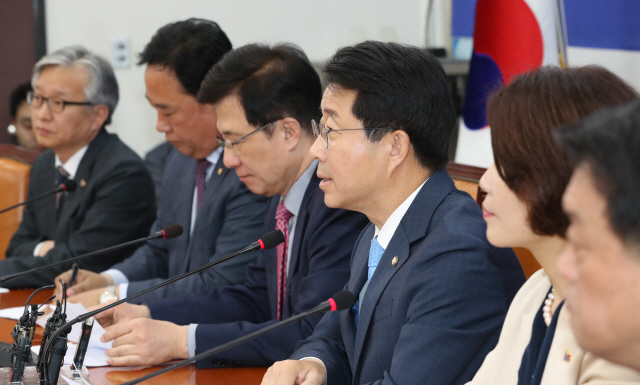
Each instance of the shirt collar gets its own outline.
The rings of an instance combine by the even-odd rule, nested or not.
[[[55,165],[56,169],[61,165],[65,171],[69,174],[69,179],[74,179],[81,161],[88,148],[88,145],[86,145],[80,149],[75,153],[63,164],[57,154],[55,156]]]
[[[297,217],[308,185],[317,167],[317,160],[314,160],[299,178],[293,184],[284,198],[284,205],[293,215]]]
[[[206,157],[206,158],[211,164],[215,166],[217,163],[222,153],[223,149],[223,147],[222,146],[218,146],[213,152]]]
[[[428,179],[428,177],[412,194],[407,197],[403,203],[399,206],[395,210],[383,225],[381,229],[375,226],[375,231],[374,238],[378,236],[378,242],[385,251],[387,247],[402,219],[408,210],[418,193],[422,188]]]

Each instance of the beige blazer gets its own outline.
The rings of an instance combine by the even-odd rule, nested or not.
[[[467,385],[516,385],[518,381],[518,374],[523,354],[530,341],[532,325],[535,317],[551,286],[549,279],[542,269],[529,278],[516,295],[510,307],[496,348],[488,354],[476,375]],[[579,347],[570,328],[570,314],[564,307],[561,311],[543,375],[541,385],[584,384],[640,384],[640,373],[609,362],[583,350]]]

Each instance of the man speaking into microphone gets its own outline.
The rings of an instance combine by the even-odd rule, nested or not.
[[[216,107],[219,142],[224,148],[224,162],[227,167],[234,168],[242,182],[253,192],[272,197],[264,221],[265,231],[282,230],[286,241],[276,248],[262,251],[257,260],[247,267],[247,283],[219,287],[204,295],[191,295],[139,305],[121,305],[96,317],[104,325],[116,323],[107,328],[104,340],[114,340],[114,348],[106,351],[113,366],[155,364],[177,358],[187,358],[310,309],[344,286],[349,276],[349,255],[358,235],[366,223],[366,218],[358,213],[326,207],[316,174],[317,164],[308,152],[314,141],[310,121],[318,118],[321,95],[320,79],[302,51],[290,45],[270,47],[262,45],[248,45],[229,53],[209,71],[202,84],[198,100]],[[316,315],[198,362],[198,367],[264,366],[289,356],[299,341],[310,335],[321,316]]]
[[[104,127],[110,123],[119,97],[118,86],[113,70],[107,61],[79,46],[61,49],[45,56],[36,63],[32,79],[33,90],[26,98],[31,108],[33,128],[38,143],[48,149],[37,158],[31,169],[28,198],[32,198],[57,189],[65,181],[73,179],[77,187],[73,193],[62,192],[49,195],[26,205],[21,224],[11,240],[4,260],[0,261],[0,271],[4,275],[20,272],[90,252],[147,235],[154,217],[155,203],[152,181],[141,159],[114,134],[108,134]],[[5,282],[3,286],[13,288],[42,286],[50,283],[67,266],[59,266]],[[82,267],[94,271],[102,271],[131,254],[133,250],[129,248],[80,262]]]

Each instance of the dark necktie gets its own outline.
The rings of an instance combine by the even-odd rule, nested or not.
[[[212,164],[206,159],[201,159],[197,161],[195,178],[195,182],[197,191],[197,209],[199,209],[201,201],[205,191],[206,185],[206,174],[208,167]]]
[[[276,218],[276,230],[282,230],[285,237],[285,242],[277,246],[278,279],[277,292],[277,319],[282,320],[282,306],[283,306],[286,289],[286,272],[287,254],[289,238],[289,220],[293,214],[286,208],[282,200],[277,207]]]
[[[70,175],[62,166],[58,166],[56,174],[56,184],[59,186],[67,181]],[[65,200],[66,192],[61,192],[56,195],[56,212],[58,219],[63,208]]]

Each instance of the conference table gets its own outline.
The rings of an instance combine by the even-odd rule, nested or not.
[[[171,385],[198,385],[202,384],[219,385],[259,385],[267,368],[232,368],[210,369],[198,369],[192,364],[161,375],[142,383],[144,384]],[[105,367],[89,369],[90,381],[92,385],[120,384],[140,377],[162,368],[164,366],[155,366],[153,367]],[[32,290],[12,290],[8,293],[0,294],[0,309],[20,306],[24,306]],[[17,321],[0,318],[0,341],[12,342],[10,334]],[[41,303],[47,300],[52,294],[52,290],[43,290],[34,297],[31,303]],[[34,345],[40,344],[44,329],[38,326],[34,339]]]

